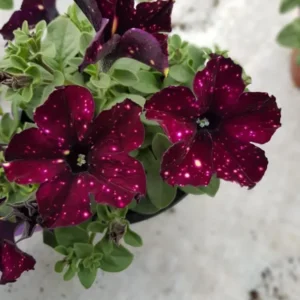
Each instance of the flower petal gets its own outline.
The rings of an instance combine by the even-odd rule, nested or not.
[[[116,35],[112,36],[112,37],[109,41],[105,42],[104,41],[104,31],[108,23],[108,19],[103,19],[101,28],[100,29],[95,36],[91,43],[88,47],[85,54],[83,61],[79,67],[79,71],[82,72],[88,65],[97,63],[99,61],[104,58],[115,50],[119,42],[120,38],[120,36]]]
[[[188,142],[180,142],[174,145],[164,154],[161,169],[161,176],[167,183],[173,186],[175,185],[184,186],[188,185],[197,186],[207,186],[211,179],[213,173],[212,168],[212,144],[210,136],[207,134],[197,134]]]
[[[132,28],[125,33],[121,38],[117,50],[116,57],[120,58],[123,57],[127,57],[135,59],[152,67],[163,73],[165,73],[168,68],[168,57],[165,53],[165,48],[161,44],[161,40],[157,40],[155,36],[140,29]]]
[[[24,160],[17,160],[3,164],[6,176],[9,181],[18,183],[19,184],[25,184],[42,183],[50,180],[68,168],[63,159],[28,159]]]
[[[0,270],[2,274],[0,281],[0,284],[5,284],[9,283],[14,282],[21,276],[24,271],[34,270],[34,265],[35,267],[36,262],[33,257],[23,252],[13,243],[6,241],[0,241]]]
[[[96,31],[99,31],[102,25],[102,15],[97,2],[100,2],[96,0],[74,0],[74,1],[86,16],[88,19],[92,24]]]
[[[174,3],[174,0],[160,1],[161,0],[153,2],[147,2],[139,3],[136,8],[135,27],[142,29],[150,33],[165,32],[171,32],[172,28],[171,23],[171,16]]]
[[[49,22],[58,16],[58,12],[55,5],[57,1],[53,0],[24,0],[20,10],[14,12],[11,17],[9,21],[4,25],[0,31],[4,39],[8,40],[12,40],[14,38],[13,31],[21,27],[24,21],[27,21],[30,26],[37,24],[39,21],[44,20],[47,22]]]
[[[138,148],[143,143],[144,137],[144,127],[140,119],[141,112],[142,110],[140,106],[128,99],[127,99],[121,103],[116,105],[109,110],[101,112],[94,122],[91,128],[88,139],[91,145],[96,145],[96,147],[101,154],[106,153],[125,152],[127,153]]]
[[[89,193],[90,192],[90,188],[87,183],[87,177],[86,173],[82,174],[74,175],[69,172],[63,172],[56,179],[42,184],[38,190],[36,195],[40,213],[43,218],[45,227],[53,228],[67,226],[75,226],[85,221],[91,217]]]
[[[254,187],[262,178],[267,168],[268,161],[263,150],[251,144],[242,142],[236,139],[233,139],[229,137],[217,136],[213,138],[213,160],[214,168],[218,177],[228,181],[236,182],[243,186]]]
[[[35,128],[31,128],[14,135],[7,148],[5,152],[5,157],[6,161],[10,161],[22,159],[55,159],[63,157],[63,151],[68,149],[63,149],[59,147],[58,143],[45,135],[39,129]]]
[[[119,153],[108,155],[101,155],[101,151],[99,151],[95,148],[92,155],[92,166],[89,171],[91,175],[90,186],[94,186],[92,192],[95,196],[95,200],[100,203],[108,204],[117,207],[126,207],[134,198],[138,198],[146,194],[146,176],[142,165],[140,162],[126,154]]]
[[[78,86],[67,86],[54,91],[43,105],[37,108],[34,117],[34,119],[39,128],[47,135],[55,139],[64,146],[70,146],[75,141],[79,140],[79,141],[83,140],[85,133],[87,130],[89,125],[93,118],[95,105],[91,93],[85,88]]]
[[[0,220],[0,242],[1,240],[5,240],[9,241],[14,242],[15,231],[19,225],[18,223],[13,223],[8,221],[4,221]]]
[[[239,96],[243,93],[245,86],[242,76],[242,68],[234,63],[230,58],[226,58],[214,55],[211,60],[207,64],[205,69],[197,73],[194,82],[194,91],[200,103],[203,112],[205,112],[208,107],[214,112],[223,116],[229,113],[238,102]]]
[[[192,92],[187,87],[169,87],[155,94],[152,98],[147,101],[145,107],[147,119],[158,121],[173,143],[184,140],[187,141],[193,136],[197,129],[195,120],[199,115],[199,106]]]
[[[281,116],[281,111],[277,106],[275,97],[269,95],[265,93],[243,93],[239,99],[238,105],[236,105],[235,110],[236,116],[226,120],[224,123],[223,129],[226,134],[245,142],[265,143],[269,141],[277,129],[281,126],[280,122]]]

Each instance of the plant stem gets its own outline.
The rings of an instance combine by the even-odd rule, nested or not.
[[[94,240],[96,236],[96,233],[92,233],[90,236],[89,241],[90,244],[93,244]]]
[[[36,60],[36,63],[43,67],[43,68],[51,74],[53,75],[54,73],[52,69],[46,64],[45,64],[40,56],[38,56]]]

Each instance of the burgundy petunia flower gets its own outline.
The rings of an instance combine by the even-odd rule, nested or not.
[[[39,128],[32,128],[15,135],[12,139],[5,153],[6,163],[4,167],[7,178],[20,184],[41,183],[36,195],[40,214],[46,227],[53,227],[76,225],[91,217],[89,195],[93,194],[97,202],[119,207],[127,206],[134,198],[145,194],[146,188],[145,174],[142,165],[127,154],[142,144],[144,137],[144,129],[140,120],[141,108],[128,99],[109,110],[101,112],[94,120],[94,101],[89,91],[83,87],[75,86],[68,86],[59,89],[52,93],[46,102],[36,110],[34,120]]]
[[[134,4],[134,0],[87,0],[74,0],[85,14],[93,25],[97,33],[94,39],[87,50],[83,61],[80,67],[81,72],[88,64],[93,64],[106,57],[113,61],[121,57],[130,57],[142,62],[153,67],[162,72],[166,73],[168,68],[167,36],[161,32],[171,32],[171,16],[174,0],[160,0],[153,2],[139,3],[135,9]]]
[[[21,276],[23,272],[33,270],[36,262],[33,257],[21,251],[17,246],[14,241],[14,234],[16,229],[18,225],[17,223],[11,223],[7,221],[0,221],[0,273],[2,273],[0,280],[1,285],[9,283],[14,282]]]
[[[197,73],[194,82],[194,93],[187,87],[169,87],[154,95],[146,104],[146,117],[159,122],[170,139],[175,144],[164,154],[161,171],[161,175],[169,184],[183,186],[188,185],[199,186],[208,185],[213,174],[222,179],[236,182],[243,186],[253,187],[264,176],[268,163],[263,150],[254,146],[251,142],[263,144],[269,141],[274,133],[280,126],[281,112],[278,108],[274,97],[264,93],[244,92],[245,86],[242,77],[242,68],[231,60],[220,56],[213,56],[204,70]]]
[[[14,38],[13,31],[21,27],[24,21],[28,21],[29,26],[33,26],[44,19],[47,23],[51,21],[58,16],[58,12],[56,8],[56,0],[23,0],[20,10],[15,11],[12,15],[9,21],[4,25],[0,31],[4,39],[8,40],[12,40]]]

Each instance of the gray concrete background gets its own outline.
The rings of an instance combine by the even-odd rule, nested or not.
[[[119,274],[99,274],[96,284],[86,292],[76,280],[66,283],[53,270],[54,262],[59,256],[42,244],[40,234],[22,244],[22,248],[36,257],[37,261],[36,271],[28,273],[12,286],[0,287],[0,300],[72,299],[159,300],[254,300],[255,293],[250,297],[250,291],[255,290],[260,300],[300,300],[300,175],[299,171],[300,165],[300,92],[292,85],[289,74],[289,51],[278,46],[275,41],[276,34],[284,24],[294,17],[293,13],[282,17],[278,13],[279,0],[177,0],[174,13],[174,23],[177,31],[181,32],[183,37],[199,45],[209,46],[218,43],[222,48],[229,49],[232,57],[239,60],[253,80],[251,91],[264,91],[275,95],[283,111],[282,127],[269,144],[263,147],[267,152],[270,163],[269,168],[262,182],[253,190],[249,191],[234,184],[223,182],[221,189],[216,198],[190,196],[172,211],[154,219],[136,226],[135,230],[143,236],[145,246],[139,250],[133,249],[135,260],[129,269]],[[0,13],[0,23],[4,22],[9,14]],[[62,9],[71,1],[59,0]]]

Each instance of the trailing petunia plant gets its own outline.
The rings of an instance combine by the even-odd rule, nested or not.
[[[62,256],[53,268],[68,281],[77,275],[84,288],[91,287],[99,271],[119,272],[127,268],[133,261],[132,247],[142,247],[142,239],[132,228],[131,224],[156,215],[176,204],[188,194],[216,196],[220,185],[220,179],[237,183],[243,187],[254,188],[266,172],[268,161],[263,150],[254,145],[267,143],[280,126],[281,113],[274,97],[265,93],[249,91],[250,78],[238,64],[228,57],[227,50],[201,48],[184,41],[177,35],[170,35],[173,0],[144,1],[136,6],[133,0],[76,0],[64,15],[58,15],[54,1],[24,0],[21,9],[15,13],[0,31],[7,43],[0,65],[1,99],[11,103],[11,113],[2,113],[0,128],[1,151],[0,186],[0,262],[1,284],[16,281],[23,272],[34,269],[35,259],[18,248],[18,242],[31,237],[36,231],[42,231],[45,243]]]

